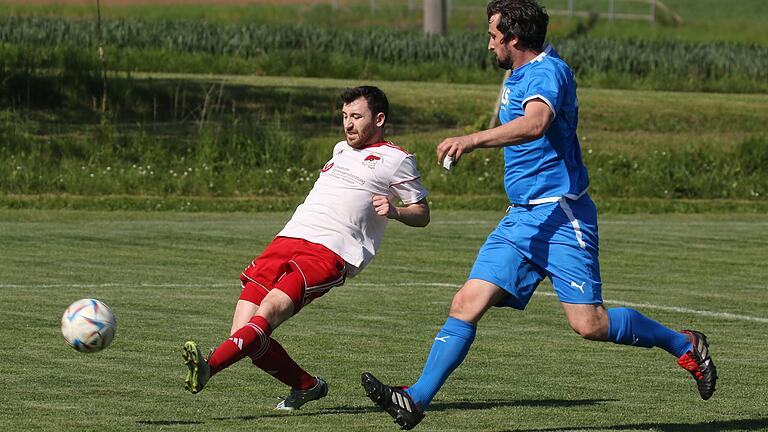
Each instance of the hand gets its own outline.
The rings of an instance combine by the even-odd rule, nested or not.
[[[390,219],[397,219],[399,213],[396,206],[391,204],[388,197],[379,195],[373,195],[372,200],[374,209],[379,216],[384,216]]]
[[[461,136],[459,137],[452,137],[444,139],[437,147],[437,161],[438,165],[442,164],[444,157],[449,155],[453,157],[453,163],[456,164],[463,154],[472,152],[475,148],[473,141],[469,136]]]

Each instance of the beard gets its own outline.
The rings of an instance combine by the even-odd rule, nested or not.
[[[495,59],[498,67],[507,70],[511,70],[513,65],[513,60],[511,52],[504,46],[500,46],[498,51],[494,51]]]
[[[498,67],[503,69],[508,70],[512,69],[512,64],[511,57],[507,57],[506,59],[501,59],[501,58],[497,56],[496,58],[496,62]]]
[[[351,147],[356,148],[370,144],[373,144],[372,139],[374,135],[374,131],[364,131],[354,130],[355,134],[351,136],[345,136],[348,143]]]

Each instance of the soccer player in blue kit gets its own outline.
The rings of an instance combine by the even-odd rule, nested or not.
[[[692,374],[702,399],[709,399],[714,391],[717,377],[705,336],[696,330],[674,331],[629,308],[603,308],[602,287],[598,257],[597,210],[587,192],[589,181],[577,137],[578,107],[574,77],[568,66],[544,43],[549,17],[536,0],[492,0],[487,7],[490,40],[487,48],[496,56],[499,67],[513,71],[504,84],[498,127],[464,136],[446,139],[437,146],[438,162],[449,156],[457,163],[464,154],[476,149],[504,147],[504,186],[510,202],[506,214],[481,248],[467,280],[453,298],[447,320],[435,338],[421,376],[411,387],[394,387],[383,384],[367,371],[361,378],[366,394],[404,429],[411,429],[421,421],[432,399],[454,369],[463,361],[475,337],[477,323],[491,306],[503,306],[523,310],[544,277],[550,278],[572,330],[586,339],[640,347],[660,347],[676,357],[680,365]]]

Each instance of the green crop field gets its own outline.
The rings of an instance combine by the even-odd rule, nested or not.
[[[415,1],[413,10],[409,12],[407,0],[378,0],[376,10],[371,14],[370,0],[341,0],[340,10],[331,9],[331,1],[299,2],[262,1],[255,4],[216,4],[215,0],[210,0],[210,4],[173,5],[121,2],[102,1],[102,13],[105,18],[138,18],[152,20],[189,20],[213,22],[274,23],[346,28],[355,27],[384,26],[410,30],[421,29],[423,0]],[[669,19],[659,7],[660,25],[652,25],[645,21],[618,20],[611,22],[606,19],[599,21],[593,31],[596,36],[619,37],[638,37],[644,39],[670,39],[694,42],[710,42],[727,41],[768,45],[768,35],[764,30],[765,18],[768,14],[768,3],[761,0],[663,0],[664,4],[683,19],[682,25],[668,25]],[[7,0],[0,5],[0,15],[44,15],[78,17],[95,17],[95,2],[39,1],[27,3],[21,0]],[[448,17],[448,27],[451,32],[476,31],[485,32],[485,0],[451,0],[452,8]],[[552,14],[550,34],[561,36],[572,32],[584,19]],[[649,14],[649,5],[641,1],[616,0],[616,13]],[[608,12],[609,0],[574,0],[575,11]],[[543,0],[542,4],[552,10],[567,11],[567,0]]]
[[[365,272],[309,306],[273,334],[310,372],[328,379],[330,396],[291,414],[271,410],[287,389],[245,360],[215,377],[200,395],[185,393],[180,346],[192,337],[207,349],[226,337],[239,288],[238,274],[289,218],[287,213],[223,213],[23,211],[0,210],[0,267],[3,313],[0,338],[5,348],[3,359],[0,428],[11,430],[103,431],[141,430],[378,431],[397,430],[388,417],[372,405],[359,386],[359,374],[368,369],[390,383],[410,384],[419,374],[435,333],[443,322],[452,295],[465,278],[474,255],[502,212],[434,212],[432,225],[422,230],[392,224],[377,258]],[[606,306],[629,305],[676,329],[695,328],[707,333],[720,378],[717,391],[707,403],[700,400],[690,377],[665,352],[584,341],[571,332],[548,282],[543,283],[525,313],[500,308],[486,314],[467,360],[447,382],[418,431],[768,431],[766,328],[768,303],[765,293],[768,253],[768,218],[764,215],[704,215],[614,216],[601,218],[602,266]],[[93,296],[111,305],[118,319],[117,334],[112,346],[100,353],[85,355],[68,348],[59,333],[59,318],[70,301]]]

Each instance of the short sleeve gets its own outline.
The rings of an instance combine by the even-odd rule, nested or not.
[[[520,107],[524,108],[526,103],[535,99],[540,99],[546,103],[550,108],[556,117],[559,112],[563,102],[565,94],[565,84],[558,74],[551,70],[543,68],[541,68],[532,73]]]
[[[426,197],[428,193],[421,182],[421,176],[416,166],[415,156],[411,155],[407,155],[396,170],[392,178],[390,189],[394,195],[400,199],[406,205],[415,203]]]

